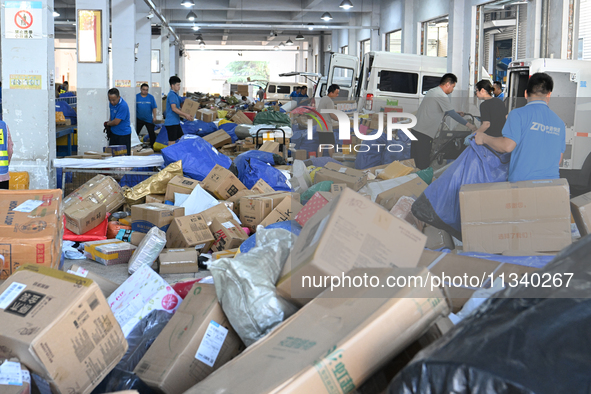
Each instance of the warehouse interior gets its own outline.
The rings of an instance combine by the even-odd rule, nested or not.
[[[237,393],[415,394],[426,393],[588,393],[591,304],[589,258],[591,242],[591,0],[52,0],[0,1],[0,394],[158,394]]]

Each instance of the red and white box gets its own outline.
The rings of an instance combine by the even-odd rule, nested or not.
[[[307,221],[326,205],[334,198],[334,194],[327,192],[316,192],[304,206],[296,216],[295,220],[303,227]]]

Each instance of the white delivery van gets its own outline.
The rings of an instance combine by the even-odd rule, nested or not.
[[[523,106],[527,103],[524,94],[529,78],[533,74],[539,72],[547,73],[553,78],[554,86],[549,106],[566,124],[566,148],[560,168],[561,177],[566,178],[571,186],[591,187],[591,62],[582,60],[550,59],[524,59],[511,62],[508,69],[506,100],[509,111]]]
[[[368,112],[382,112],[386,106],[397,107],[399,111],[412,113],[416,111],[425,93],[430,89],[439,85],[440,79],[447,71],[447,59],[413,54],[406,54],[386,52],[381,51],[377,52],[372,51],[365,54],[359,71],[359,61],[356,56],[333,53],[330,61],[327,85],[329,85],[338,78],[341,89],[339,96],[353,100],[358,100],[358,109],[364,109]]]
[[[268,82],[265,92],[265,101],[269,102],[276,101],[281,103],[285,103],[290,101],[290,94],[295,91],[296,87],[300,87],[306,85],[305,83],[285,82]]]

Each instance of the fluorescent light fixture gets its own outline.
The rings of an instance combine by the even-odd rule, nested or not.
[[[295,38],[295,40],[304,40],[304,37],[299,31],[298,34]]]
[[[53,11],[53,17],[59,17],[60,15],[60,13],[56,11]]]
[[[197,31],[201,28],[199,26],[195,25],[193,25],[192,28],[193,31]]]
[[[310,31],[314,29],[314,24],[312,23],[308,23],[307,26],[308,26],[308,30],[310,30]]]
[[[289,37],[287,42],[286,40],[286,45],[291,46],[294,44],[292,40],[291,40]]]
[[[325,21],[329,21],[333,19],[330,13],[329,12],[325,12],[321,17],[321,19]]]
[[[181,3],[182,6],[189,8],[189,7],[193,7],[195,4],[193,0],[183,0]]]
[[[344,9],[347,10],[354,7],[351,1],[349,0],[343,0],[340,5],[339,7]]]
[[[197,15],[192,11],[191,11],[187,14],[186,19],[188,19],[190,21],[194,21],[197,17]]]

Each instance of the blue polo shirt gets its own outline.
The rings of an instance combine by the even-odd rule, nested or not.
[[[128,104],[121,97],[118,104],[114,106],[109,102],[110,112],[110,120],[119,119],[122,121],[116,126],[111,126],[111,133],[118,135],[126,135],[131,134],[130,115]]]
[[[177,109],[181,110],[180,98],[178,94],[171,89],[167,97],[166,102],[165,119],[164,126],[180,125],[180,116],[172,110],[171,105],[176,104]]]
[[[290,95],[290,97],[294,98],[299,96],[299,94],[295,91],[293,91]]]
[[[148,123],[153,123],[153,109],[157,108],[157,104],[153,95],[149,94],[145,97],[142,96],[140,92],[136,96],[136,116],[138,119]]]
[[[510,112],[502,131],[503,136],[516,142],[516,146],[511,155],[511,159],[508,178],[509,182],[515,182],[527,180],[554,179],[559,178],[559,163],[561,154],[565,151],[565,123],[548,106],[544,100],[530,101],[526,106],[514,110]]]

